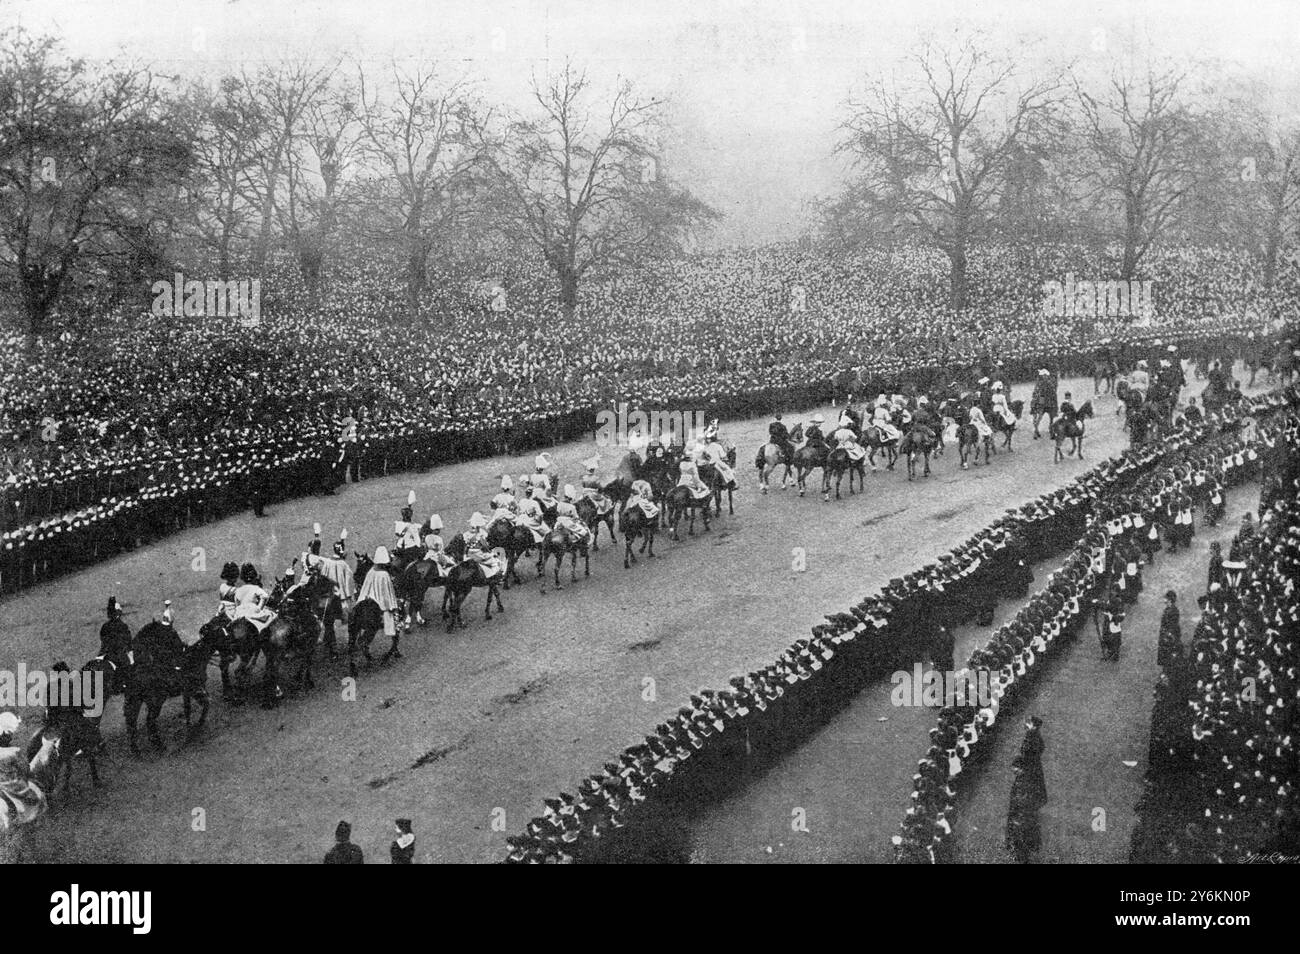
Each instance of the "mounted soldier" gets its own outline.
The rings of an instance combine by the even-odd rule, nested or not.
[[[124,621],[124,611],[115,596],[109,596],[106,610],[107,620],[101,627],[99,655],[112,666],[113,683],[105,687],[107,693],[112,694],[123,687],[127,668],[133,660],[131,651],[132,635],[129,627]]]
[[[1058,412],[1057,389],[1057,381],[1047,368],[1040,368],[1031,398],[1030,411],[1034,428],[1034,439],[1040,439],[1039,425],[1042,415],[1047,414],[1049,421],[1049,433],[1052,422]]]

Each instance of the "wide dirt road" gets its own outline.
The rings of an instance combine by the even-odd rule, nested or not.
[[[1013,455],[998,455],[991,467],[961,472],[951,450],[929,479],[909,484],[903,471],[868,475],[867,494],[830,503],[784,491],[759,497],[749,464],[768,421],[724,422],[723,435],[737,441],[742,485],[734,515],[677,544],[660,537],[657,558],[624,571],[616,553],[604,548],[592,560],[591,578],[544,596],[527,568],[525,587],[505,593],[506,615],[484,623],[481,592],[472,596],[468,628],[450,636],[432,626],[404,640],[405,660],[362,673],[355,702],[340,692],[343,664],[319,664],[315,693],[291,695],[276,712],[214,702],[205,735],[184,746],[177,701],[169,704],[162,719],[169,750],[132,761],[126,748],[118,699],[110,703],[104,724],[109,743],[105,788],[95,792],[79,770],[72,801],[27,840],[27,857],[60,861],[313,861],[329,847],[337,820],[347,818],[370,861],[384,860],[395,817],[414,819],[418,861],[493,861],[502,857],[505,839],[541,808],[541,799],[568,788],[685,703],[690,693],[765,663],[831,611],[840,611],[900,573],[924,563],[995,518],[1125,446],[1111,399],[1102,399],[1085,447],[1090,461],[1053,464],[1050,443],[1031,440],[1023,420]],[[44,666],[61,657],[78,664],[94,652],[106,597],[116,592],[138,629],[171,598],[179,627],[191,631],[212,614],[221,562],[253,558],[264,574],[280,571],[309,542],[312,521],[323,522],[327,542],[345,525],[358,549],[386,542],[409,487],[418,493],[417,517],[437,510],[452,533],[496,492],[499,474],[531,471],[531,454],[523,458],[487,460],[348,486],[337,497],[299,500],[276,507],[264,521],[245,515],[191,531],[0,604],[1,666]],[[591,444],[570,444],[553,451],[563,480],[575,482]],[[808,553],[805,573],[790,567],[794,546]],[[1091,383],[1073,379],[1062,384],[1077,395],[1091,393]],[[918,751],[910,738],[896,754],[908,764]],[[829,764],[818,777],[834,785],[840,767]],[[194,570],[194,548],[204,548],[207,570]]]

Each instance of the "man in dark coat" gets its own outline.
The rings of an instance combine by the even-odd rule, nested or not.
[[[323,863],[328,864],[364,864],[363,851],[350,841],[351,827],[347,821],[339,821],[335,834],[336,843],[325,856]]]
[[[1165,596],[1166,604],[1161,617],[1158,641],[1157,662],[1162,668],[1166,669],[1182,660],[1182,653],[1180,615],[1176,602],[1176,592],[1170,589]]]
[[[1025,772],[1021,759],[1017,758],[1013,763],[1014,776],[1006,825],[1005,845],[1013,854],[1019,863],[1027,863],[1041,847],[1041,828],[1037,798]]]
[[[1019,756],[1026,787],[1032,798],[1033,805],[1036,810],[1047,804],[1048,798],[1042,759],[1045,747],[1041,732],[1042,719],[1033,715],[1026,723],[1026,730]]]
[[[114,596],[110,596],[107,605],[107,619],[100,629],[100,654],[114,667],[113,674],[116,685],[105,687],[106,691],[112,693],[120,690],[127,669],[131,661],[132,635],[128,626],[124,621],[122,608]]]

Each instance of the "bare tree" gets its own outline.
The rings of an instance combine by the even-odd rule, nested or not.
[[[561,304],[570,311],[576,306],[581,279],[594,269],[634,261],[642,256],[681,251],[697,231],[718,218],[716,211],[668,178],[653,144],[660,125],[661,101],[638,96],[629,83],[620,82],[607,104],[598,110],[587,105],[592,93],[587,75],[569,64],[543,84],[534,79],[533,94],[538,116],[511,120],[500,137],[486,142],[482,154],[490,169],[496,209],[506,235],[535,249],[559,279]]]
[[[105,240],[145,189],[157,183],[179,181],[190,161],[188,144],[171,123],[172,105],[148,70],[132,66],[89,67],[81,60],[64,58],[56,42],[15,31],[0,36],[0,267],[13,276],[20,291],[32,337],[41,333],[88,246]]]
[[[481,124],[465,80],[443,82],[435,67],[408,72],[393,64],[390,87],[383,91],[358,70],[360,151],[369,164],[369,175],[362,187],[367,211],[375,213],[367,229],[378,242],[396,242],[400,247],[406,269],[408,298],[414,307],[426,287],[430,254],[455,226],[466,210],[479,151],[471,132]]]
[[[1204,169],[1203,140],[1197,130],[1197,116],[1181,94],[1188,75],[1182,68],[1148,65],[1140,79],[1118,72],[1112,73],[1103,95],[1094,96],[1075,78],[1074,87],[1082,118],[1082,134],[1094,161],[1083,175],[1094,186],[1091,197],[1118,211],[1122,222],[1116,233],[1123,246],[1121,278],[1132,279],[1145,253],[1175,219],[1182,202],[1197,185]]]
[[[1045,150],[1059,118],[1059,80],[1023,81],[1014,64],[970,39],[948,48],[926,40],[908,59],[917,72],[912,82],[898,86],[880,79],[870,83],[863,95],[850,98],[838,151],[850,157],[857,176],[830,211],[845,231],[845,219],[875,233],[925,243],[943,250],[950,262],[949,300],[954,309],[967,305],[968,251],[972,243],[992,231],[1011,168],[1024,164],[1026,157]]]

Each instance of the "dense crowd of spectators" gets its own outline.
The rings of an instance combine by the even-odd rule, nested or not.
[[[1144,445],[1093,469],[1079,481],[1080,489],[1053,492],[1057,506],[1072,514],[1082,531],[1064,563],[1018,613],[968,658],[965,669],[975,685],[975,674],[991,673],[989,697],[943,706],[931,736],[931,746],[918,764],[911,804],[895,842],[900,862],[940,863],[949,857],[951,814],[959,796],[965,770],[988,751],[987,738],[1027,685],[1031,685],[1048,653],[1077,634],[1093,618],[1104,646],[1110,622],[1122,619],[1119,593],[1133,585],[1124,570],[1132,555],[1144,552],[1152,559],[1162,537],[1172,547],[1192,530],[1179,520],[1183,502],[1217,513],[1214,495],[1260,474],[1262,451],[1269,451],[1283,428],[1292,426],[1299,396],[1292,388],[1285,397],[1265,396],[1252,403],[1250,414],[1271,419],[1259,424],[1255,440],[1247,441],[1230,422],[1241,419],[1229,407],[1198,425],[1185,424],[1159,445]],[[1008,847],[1023,861],[1037,851],[1037,806],[1014,806],[1008,825]],[[1154,549],[1146,542],[1153,537],[1158,541]]]
[[[1179,510],[1168,506],[1184,492],[1199,504],[1210,507],[1215,493],[1258,474],[1281,417],[1300,407],[1300,391],[1292,390],[1235,402],[1197,424],[1183,423],[1165,442],[1137,447],[1101,464],[1067,485],[1007,514],[931,564],[892,580],[881,592],[825,619],[769,666],[732,679],[726,689],[701,691],[673,717],[569,792],[545,801],[543,812],[509,840],[512,863],[645,860],[661,855],[671,822],[661,821],[673,805],[696,805],[747,772],[771,761],[823,724],[871,681],[892,670],[907,671],[928,654],[938,670],[952,670],[952,630],[968,622],[990,625],[998,599],[1023,597],[1032,581],[1031,563],[1070,549],[1069,558],[1017,616],[971,656],[965,668],[973,688],[980,670],[993,675],[990,700],[959,699],[942,706],[930,749],[919,764],[912,802],[895,844],[899,860],[930,863],[944,859],[957,778],[964,763],[988,748],[978,742],[992,731],[1000,707],[1008,708],[1055,640],[1072,632],[1092,611],[1091,599],[1108,578],[1111,551],[1144,538],[1147,527],[1172,540]],[[1251,442],[1241,433],[1246,414],[1256,419],[1257,439]]]
[[[1287,450],[1277,474],[1264,485],[1257,525],[1248,514],[1226,557],[1213,553],[1201,605],[1202,613],[1189,646],[1163,654],[1153,713],[1149,770],[1133,846],[1134,862],[1239,863],[1253,861],[1295,861],[1300,858],[1300,816],[1295,789],[1300,770],[1295,742],[1300,729],[1300,609],[1294,593],[1300,569],[1300,422],[1293,418],[1280,438]]]
[[[1075,247],[986,247],[971,256],[970,306],[956,313],[946,306],[945,258],[920,248],[834,250],[776,246],[650,263],[589,284],[572,315],[559,308],[545,272],[519,262],[495,267],[506,293],[485,300],[481,281],[449,270],[417,312],[404,303],[399,275],[373,266],[344,264],[322,294],[310,297],[287,265],[273,272],[254,327],[238,319],[108,315],[92,329],[71,324],[34,343],[10,334],[0,344],[0,554],[21,566],[1,581],[7,589],[185,525],[261,504],[278,493],[332,490],[344,472],[361,477],[555,443],[591,432],[595,411],[628,399],[643,407],[707,409],[720,416],[760,413],[952,375],[996,356],[1012,380],[1045,363],[1061,372],[1082,370],[1097,339],[1197,341],[1235,337],[1295,314],[1296,286],[1287,278],[1265,297],[1251,256],[1215,250],[1153,250],[1145,266],[1156,289],[1157,314],[1143,317],[1054,317],[1043,306],[1043,282],[1114,274],[1110,253]],[[355,443],[341,440],[349,419],[355,420]]]

